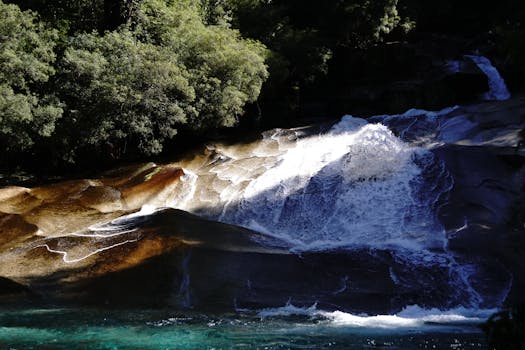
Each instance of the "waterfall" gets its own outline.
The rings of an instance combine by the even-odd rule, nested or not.
[[[455,106],[435,112],[413,109],[398,115],[378,115],[365,120],[348,115],[329,127],[325,126],[268,130],[258,140],[236,145],[218,143],[207,145],[202,152],[175,164],[184,168],[180,196],[174,196],[168,205],[214,220],[245,227],[279,239],[291,252],[312,253],[366,251],[370,253],[387,251],[391,259],[389,274],[395,288],[411,290],[416,286],[429,290],[430,298],[436,285],[446,291],[441,308],[461,306],[474,308],[498,306],[506,295],[497,284],[491,293],[483,289],[484,272],[478,264],[449,251],[447,234],[436,215],[437,209],[443,204],[454,185],[454,180],[444,164],[432,150],[443,146],[452,135],[440,132],[449,115],[461,107]],[[485,57],[468,56],[488,75],[491,89],[485,96],[489,99],[504,99],[510,96],[501,77]],[[178,295],[188,303],[188,280],[184,279]]]
[[[465,55],[465,57],[471,60],[487,75],[489,84],[489,91],[483,95],[486,100],[505,100],[510,98],[510,94],[503,79],[496,68],[492,64],[486,57],[474,55]]]
[[[194,212],[214,220],[240,225],[275,236],[290,243],[291,248],[302,250],[321,250],[342,247],[372,247],[377,248],[393,246],[414,249],[442,247],[446,239],[435,217],[433,209],[442,194],[450,188],[451,182],[443,165],[436,161],[430,152],[401,141],[385,125],[369,123],[362,119],[346,116],[327,132],[316,135],[306,135],[300,130],[276,130],[265,133],[262,140],[241,152],[227,147],[215,146],[207,165],[189,170],[198,177],[194,184],[194,199],[178,204],[178,208]]]

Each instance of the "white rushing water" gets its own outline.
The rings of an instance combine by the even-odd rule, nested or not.
[[[497,69],[494,67],[489,59],[483,56],[475,55],[465,55],[464,58],[473,62],[488,78],[488,86],[489,90],[481,97],[486,100],[508,100],[511,96],[504,80]],[[445,70],[452,74],[460,72],[465,61],[451,60],[446,62]]]
[[[455,106],[436,112],[413,109],[398,115],[380,115],[366,120],[345,115],[341,121],[325,132],[317,133],[302,129],[276,129],[264,133],[261,140],[245,145],[209,145],[205,155],[182,165],[186,173],[179,193],[167,205],[202,215],[211,219],[243,226],[271,235],[288,242],[293,250],[320,250],[344,247],[371,247],[375,248],[396,247],[401,249],[416,250],[446,247],[446,237],[435,215],[436,204],[452,188],[453,182],[445,167],[427,149],[432,147],[432,141],[440,144],[447,135],[436,135],[438,118],[459,108]],[[488,76],[490,84],[489,98],[502,99],[509,97],[503,79],[485,56],[466,56],[477,64]],[[397,138],[384,123],[398,132]]]
[[[269,308],[258,311],[258,315],[262,318],[301,316],[323,320],[327,325],[345,327],[349,327],[386,330],[391,329],[397,332],[401,329],[408,329],[413,330],[431,327],[437,329],[448,326],[473,325],[479,324],[483,322],[497,311],[497,309],[472,309],[461,307],[448,310],[430,309],[425,309],[415,305],[409,306],[398,313],[393,315],[358,315],[340,311],[329,311],[319,310],[315,304],[309,307],[298,307],[289,302],[285,306],[276,308]]]
[[[284,241],[292,252],[373,249],[390,251],[395,262],[389,271],[392,282],[400,289],[407,283],[413,288],[415,277],[432,271],[449,290],[447,306],[453,306],[461,304],[476,307],[483,304],[483,298],[470,283],[471,278],[477,271],[469,266],[460,264],[447,251],[447,236],[436,216],[436,209],[453,185],[453,180],[444,165],[428,150],[403,141],[382,123],[372,123],[347,115],[325,132],[309,134],[303,129],[283,130],[279,129],[266,132],[261,140],[249,145],[236,147],[221,145],[209,146],[207,159],[187,163],[194,178],[191,182],[193,198],[175,207],[216,220],[253,229]],[[455,110],[451,108],[438,112],[413,110],[397,117],[402,118],[422,113],[429,119]],[[424,288],[432,287],[430,279],[415,283]]]
[[[446,239],[433,211],[440,196],[450,188],[451,182],[443,165],[436,161],[430,152],[403,142],[384,125],[368,123],[363,119],[346,116],[327,132],[308,137],[300,130],[274,130],[266,133],[262,140],[248,150],[240,151],[218,146],[213,149],[213,159],[199,168],[189,170],[198,177],[192,184],[193,199],[174,205],[178,208],[199,213],[212,219],[243,226],[277,237],[290,243],[291,248],[301,250],[321,250],[340,247],[383,247],[394,246],[411,249],[443,247]]]

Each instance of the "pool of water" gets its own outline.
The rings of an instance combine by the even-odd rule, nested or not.
[[[388,349],[489,349],[478,323],[463,322],[455,323],[442,323],[438,321],[412,322],[380,322],[374,318],[356,316],[360,321],[367,318],[368,322],[341,322],[321,314],[285,315],[249,311],[229,314],[207,314],[166,310],[127,310],[73,309],[0,309],[0,349],[371,349],[375,348]]]

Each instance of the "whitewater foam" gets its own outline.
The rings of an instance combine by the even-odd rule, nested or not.
[[[317,309],[317,304],[307,307],[298,307],[294,305],[289,301],[285,306],[260,310],[257,315],[262,318],[283,317],[300,316],[323,321],[329,325],[336,326],[376,329],[394,329],[397,331],[404,328],[417,329],[424,327],[430,327],[438,325],[444,326],[467,325],[474,325],[482,323],[497,311],[497,309],[472,309],[459,307],[447,310],[431,309],[422,308],[416,305],[408,306],[396,314],[390,315],[379,315],[353,314],[341,311],[326,311]]]
[[[211,219],[247,227],[272,235],[290,243],[291,250],[324,250],[345,247],[368,246],[378,247],[399,246],[414,249],[442,246],[445,238],[433,214],[433,206],[439,193],[433,193],[423,199],[419,194],[423,185],[438,189],[424,177],[425,169],[435,161],[429,152],[403,142],[384,125],[369,123],[363,119],[345,116],[327,132],[312,136],[300,130],[277,129],[266,133],[258,144],[247,151],[218,146],[209,148],[214,157],[204,168],[190,170],[197,176],[192,192],[195,198],[173,206],[203,215]]]

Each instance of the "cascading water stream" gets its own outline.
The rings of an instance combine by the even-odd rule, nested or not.
[[[446,250],[446,235],[435,214],[436,209],[444,195],[451,189],[453,182],[444,165],[428,150],[403,142],[382,124],[371,124],[362,119],[346,116],[325,133],[311,135],[305,130],[276,130],[265,133],[262,140],[249,146],[236,148],[217,145],[209,149],[208,160],[187,165],[192,176],[192,197],[178,204],[177,208],[193,212],[211,219],[247,227],[287,242],[291,251],[301,252],[367,249],[391,251],[398,267],[391,269],[392,282],[402,288],[404,283],[411,283],[419,271],[437,269],[448,272],[447,280],[442,282],[451,285],[450,306],[463,305],[476,308],[482,299],[470,285],[463,269]]]
[[[483,56],[475,55],[465,55],[464,58],[473,62],[487,77],[489,90],[482,96],[484,100],[492,101],[493,100],[506,100],[511,97],[504,80],[497,69],[494,67],[489,59]],[[463,61],[451,60],[446,63],[445,70],[452,74],[460,72]]]
[[[392,246],[414,249],[443,247],[445,239],[433,214],[433,207],[441,193],[448,186],[438,174],[427,174],[434,167],[432,155],[423,149],[412,147],[398,139],[387,127],[379,124],[369,124],[362,119],[346,116],[327,133],[303,138],[297,136],[293,130],[286,132],[280,130],[268,133],[252,153],[242,158],[217,148],[218,162],[213,162],[203,169],[194,171],[199,175],[196,185],[197,198],[178,208],[196,212],[209,218],[255,229],[288,241],[294,250],[322,250],[331,248],[367,246],[377,248]],[[274,151],[265,154],[264,149],[276,142],[281,153],[275,156]],[[214,174],[211,182],[200,174]],[[424,192],[422,186],[429,186],[432,190]],[[210,196],[209,191],[217,190],[215,196]],[[248,162],[254,167],[242,166]],[[198,206],[208,202],[204,208]]]
[[[465,57],[473,61],[486,75],[488,79],[489,85],[489,91],[483,96],[487,100],[505,100],[510,98],[510,94],[507,88],[504,80],[501,76],[497,69],[493,66],[489,59],[485,57],[476,55],[466,55]]]

